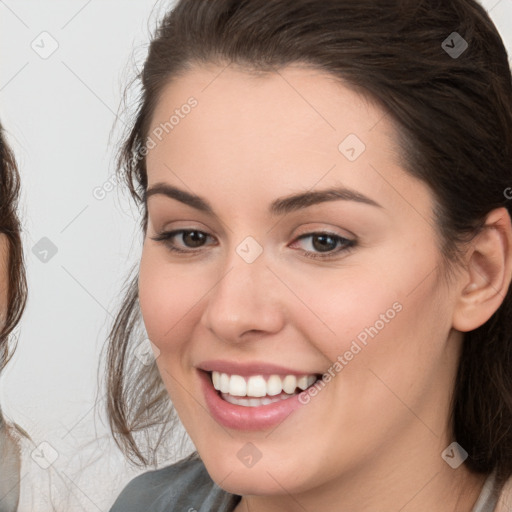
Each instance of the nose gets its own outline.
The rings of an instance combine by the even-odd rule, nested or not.
[[[212,332],[217,338],[229,343],[239,343],[271,334],[277,333],[283,328],[285,321],[284,305],[282,301],[283,291],[278,280],[268,267],[263,253],[256,261],[248,263],[233,251],[233,255],[226,264],[224,271],[206,298],[206,304],[201,319],[202,325]]]

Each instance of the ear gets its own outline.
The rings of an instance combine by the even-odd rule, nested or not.
[[[483,229],[470,244],[463,288],[459,295],[454,311],[453,320],[453,327],[462,332],[467,332],[475,329],[482,325],[492,316],[502,303],[506,295],[512,279],[512,229],[510,216],[506,208],[501,207],[489,212]]]

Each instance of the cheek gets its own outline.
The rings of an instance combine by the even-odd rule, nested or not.
[[[204,280],[191,276],[192,270],[170,264],[161,256],[159,251],[144,248],[140,264],[139,279],[139,299],[142,316],[149,337],[162,353],[175,351],[180,348],[172,341],[187,339],[183,335],[190,327],[194,314],[194,308],[198,306],[206,290]]]
[[[450,327],[449,305],[441,293],[434,272],[424,281],[417,276],[424,276],[425,272],[414,272],[413,266],[400,273],[399,287],[393,287],[393,275],[389,276],[368,292],[368,296],[354,294],[354,301],[345,303],[347,323],[338,322],[339,330],[342,334],[336,347],[329,355],[332,361],[337,359],[341,377],[336,382],[336,401],[359,413],[362,425],[371,425],[370,418],[378,412],[381,417],[390,420],[403,416],[401,402],[396,397],[418,410],[437,385],[437,381],[446,382],[442,379],[447,339]],[[418,270],[425,270],[421,265]]]
[[[186,354],[186,349],[190,347],[190,342],[194,337],[194,331],[199,325],[201,317],[201,312],[204,308],[204,301],[208,300],[208,291],[212,289],[218,277],[210,270],[205,269],[201,271],[196,265],[170,263],[166,258],[166,253],[159,248],[144,245],[139,270],[139,302],[143,320],[149,338],[158,348],[162,357],[158,358],[157,363],[169,365],[168,371],[176,371],[177,364]],[[172,354],[173,357],[164,357]]]
[[[295,301],[293,317],[301,326],[301,330],[332,363],[345,355],[344,364],[351,367],[351,372],[371,368],[396,369],[404,363],[410,363],[409,369],[417,367],[418,360],[428,364],[441,356],[445,339],[450,326],[449,298],[444,296],[437,282],[437,253],[434,245],[423,247],[421,252],[405,245],[401,247],[394,247],[380,253],[369,262],[363,261],[351,267],[330,272],[320,269],[314,275],[310,272],[286,276],[291,288],[296,291],[300,301]]]
[[[353,267],[328,270],[322,268],[316,269],[312,272],[296,272],[292,275],[288,274],[285,279],[298,298],[287,302],[292,308],[294,321],[300,323],[300,330],[312,341],[321,346],[323,352],[332,360],[349,349],[353,340],[358,339],[363,343],[370,337],[367,329],[377,324],[377,330],[381,331],[400,316],[401,305],[403,294],[390,272],[385,273],[375,270],[375,266],[361,264]]]

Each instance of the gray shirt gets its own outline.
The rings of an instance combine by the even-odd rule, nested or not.
[[[145,473],[135,478],[127,485],[111,508],[110,512],[232,512],[241,500],[241,496],[230,494],[223,490],[215,484],[207,472],[205,466],[195,453],[182,461],[162,469]],[[498,499],[494,487],[494,475],[490,475],[487,479],[472,512],[494,512]]]
[[[207,472],[205,466],[195,453],[185,459],[177,463],[159,470],[147,472],[135,478],[127,485],[111,508],[110,512],[170,512],[174,511],[187,512],[232,512],[241,499],[240,496],[230,494],[223,490],[215,484]]]

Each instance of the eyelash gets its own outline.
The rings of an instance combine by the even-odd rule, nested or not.
[[[302,235],[293,241],[295,242],[307,238],[320,235],[323,236],[327,236],[337,241],[342,243],[342,247],[334,251],[327,253],[313,253],[309,251],[301,250],[302,254],[306,257],[313,259],[327,259],[332,258],[341,253],[345,253],[351,251],[356,245],[356,241],[348,239],[332,233],[320,231],[318,232],[313,232]],[[163,232],[154,237],[150,237],[153,241],[164,243],[168,249],[175,253],[186,254],[196,253],[200,251],[194,249],[186,250],[177,248],[176,246],[171,244],[171,240],[177,235],[189,233],[199,233],[208,236],[208,234],[200,230],[188,229],[181,229],[167,232]]]

